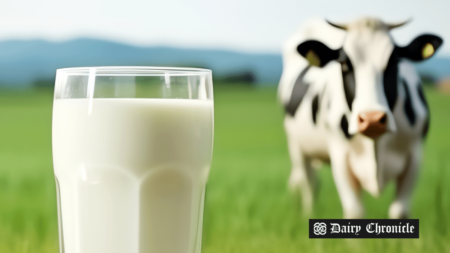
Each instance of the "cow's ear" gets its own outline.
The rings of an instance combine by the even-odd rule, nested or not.
[[[397,47],[398,53],[400,57],[408,59],[416,62],[425,60],[431,58],[442,44],[443,42],[442,38],[434,35],[429,34],[425,34],[419,36],[412,41],[408,46],[404,47]]]
[[[324,44],[318,41],[313,40],[309,40],[298,45],[297,49],[298,53],[302,55],[307,61],[308,59],[309,64],[314,66],[321,67],[325,66],[330,61],[338,59],[339,55],[339,50],[333,50],[328,47]]]

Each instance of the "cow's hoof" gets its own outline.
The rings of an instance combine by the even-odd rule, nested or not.
[[[345,208],[344,211],[344,218],[347,219],[360,219],[364,218],[365,212],[364,214],[364,209],[361,205],[357,204],[355,204],[350,207]]]
[[[344,215],[344,219],[360,219],[364,218],[364,212],[346,212]]]
[[[311,215],[313,210],[313,190],[303,176],[302,172],[298,170],[292,170],[288,183],[289,189],[292,195],[299,201],[299,206],[301,202],[301,207],[303,215],[307,217]]]
[[[301,212],[304,217],[307,218],[311,216],[313,211],[313,204],[310,200],[310,199],[303,197],[302,192],[302,191],[298,189],[294,191],[292,189],[291,192],[292,198],[298,211]]]
[[[408,213],[408,209],[406,205],[399,202],[394,202],[390,205],[389,212],[389,218],[392,219],[404,219],[408,218],[409,214]]]

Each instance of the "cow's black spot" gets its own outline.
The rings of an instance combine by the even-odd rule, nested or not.
[[[407,82],[404,80],[402,80],[402,83],[405,91],[405,95],[404,110],[406,116],[411,126],[412,126],[415,124],[416,120],[416,115],[413,108],[411,96],[408,86]]]
[[[345,115],[343,115],[341,119],[341,121],[340,126],[344,134],[347,139],[351,139],[353,136],[349,134],[348,129],[348,123],[347,119]]]
[[[313,99],[312,102],[312,117],[314,124],[316,124],[318,111],[319,111],[319,96],[320,95],[316,94]]]
[[[398,94],[398,59],[396,50],[395,49],[391,55],[386,68],[384,72],[383,79],[384,84],[383,82],[384,91],[390,110],[393,111],[397,100]]]
[[[424,139],[427,135],[429,129],[430,119],[430,114],[429,107],[427,102],[423,91],[422,84],[419,84],[417,87],[417,91],[420,99],[425,108],[426,108],[427,116],[426,120],[422,129],[422,136]]]
[[[291,97],[287,104],[285,105],[285,109],[286,113],[292,116],[295,116],[296,111],[300,105],[303,98],[307,91],[309,87],[309,84],[305,83],[303,79],[307,72],[310,68],[312,66],[307,66],[300,74],[294,84],[293,89],[291,93]]]
[[[320,41],[313,40],[309,40],[304,42],[297,46],[297,52],[303,56],[305,58],[307,58],[308,53],[312,51],[318,58],[319,60],[319,66],[317,67],[322,67],[329,63],[330,61],[335,60],[339,57],[340,51],[339,49],[335,50],[331,49]]]
[[[342,61],[341,64],[342,73],[344,90],[347,103],[348,107],[351,112],[352,109],[352,104],[355,97],[356,87],[354,70],[350,60],[348,57],[345,57],[345,60]]]

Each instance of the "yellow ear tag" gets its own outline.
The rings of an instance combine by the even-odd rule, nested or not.
[[[423,59],[426,59],[430,57],[434,54],[435,51],[433,45],[430,43],[426,43],[423,48],[422,51],[422,55]]]
[[[309,50],[305,57],[309,63],[309,64],[313,66],[320,67],[320,61],[319,57],[315,54],[313,50]]]

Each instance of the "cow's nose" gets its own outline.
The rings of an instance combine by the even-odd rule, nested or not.
[[[368,112],[360,113],[358,117],[358,126],[359,132],[371,138],[376,138],[386,132],[387,126],[387,116],[384,112],[376,111],[370,111],[372,112]]]

